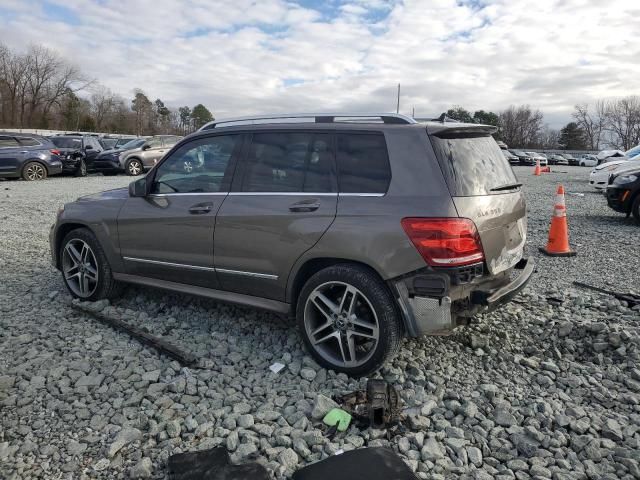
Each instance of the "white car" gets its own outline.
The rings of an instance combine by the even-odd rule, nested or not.
[[[618,160],[615,160],[597,165],[591,172],[589,181],[590,185],[599,190],[607,189],[606,188],[608,184],[609,175],[619,168],[624,168],[628,164],[629,160],[626,158]]]
[[[578,160],[578,166],[594,167],[598,165],[598,158],[594,155],[582,155]]]
[[[547,166],[548,162],[547,157],[543,154],[535,152],[531,152],[527,151],[528,152],[524,152],[531,157],[535,161],[540,161],[540,165],[543,166]]]

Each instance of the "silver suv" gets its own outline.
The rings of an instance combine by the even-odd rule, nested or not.
[[[525,286],[534,269],[533,261],[523,256],[526,234],[525,199],[513,171],[491,135],[495,127],[438,121],[421,122],[396,114],[369,116],[318,114],[301,116],[246,118],[208,124],[176,145],[147,176],[124,188],[81,198],[61,209],[50,236],[53,265],[62,271],[64,281],[72,296],[90,301],[116,296],[122,282],[162,288],[294,315],[307,348],[322,366],[356,376],[372,373],[398,350],[402,338],[445,332],[469,322],[474,315],[505,303]]]
[[[134,149],[125,151],[120,154],[118,160],[121,167],[125,173],[131,176],[137,176],[150,169],[158,163],[163,157],[182,137],[171,135],[156,135],[147,139],[145,143]]]

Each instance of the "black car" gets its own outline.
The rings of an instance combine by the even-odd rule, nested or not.
[[[140,148],[145,144],[146,140],[145,138],[134,138],[118,147],[102,151],[95,159],[92,167],[93,171],[101,172],[105,175],[114,175],[118,173],[124,173],[124,167],[120,161],[120,156],[122,153],[132,149]]]
[[[562,156],[568,161],[569,165],[574,166],[580,165],[579,164],[579,159],[567,153],[563,153]]]
[[[0,132],[0,178],[22,178],[29,181],[45,179],[47,176],[62,173],[62,163],[59,155],[60,153],[52,142],[46,138],[41,136],[28,134],[16,134],[8,132]]]
[[[51,140],[60,152],[62,159],[63,172],[72,173],[77,176],[86,176],[88,172],[93,171],[93,163],[95,158],[104,150],[97,137],[89,135],[60,135],[51,138]]]
[[[518,158],[520,165],[535,165],[535,160],[528,154],[523,151],[519,150],[509,150],[509,152],[516,156]]]
[[[640,222],[640,164],[634,167],[630,167],[610,175],[606,192],[607,200],[609,207],[618,212],[624,213],[628,216],[633,215],[636,221]]]

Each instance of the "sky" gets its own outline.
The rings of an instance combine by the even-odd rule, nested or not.
[[[395,112],[397,84],[401,83],[401,113],[433,118],[453,106],[498,111],[512,104],[528,104],[545,112],[545,121],[556,129],[570,121],[574,104],[640,93],[640,1],[636,0],[137,0],[0,0],[0,42],[22,51],[32,42],[50,47],[81,68],[84,73],[125,98],[132,98],[133,88],[142,88],[151,99],[161,98],[169,107],[204,103],[217,118],[264,113],[297,112]]]

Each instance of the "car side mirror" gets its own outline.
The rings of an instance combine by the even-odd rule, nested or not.
[[[150,145],[146,144],[142,146],[142,150],[145,151],[150,149],[151,147]]]
[[[129,197],[145,197],[147,194],[147,181],[146,176],[130,183],[129,188]]]
[[[86,145],[85,148],[85,150],[90,150],[94,148],[90,145]]]

